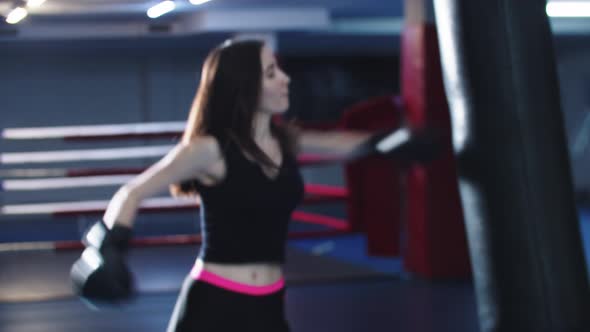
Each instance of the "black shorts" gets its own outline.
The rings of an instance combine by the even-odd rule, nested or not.
[[[202,280],[196,280],[189,274],[184,282],[166,332],[286,332],[290,331],[285,315],[284,306],[285,291],[284,287],[279,290],[269,294],[259,295],[246,294],[222,288]]]

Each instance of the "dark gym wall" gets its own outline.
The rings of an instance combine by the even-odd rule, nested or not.
[[[200,69],[206,53],[202,50],[182,48],[157,49],[149,48],[115,50],[70,47],[60,50],[43,47],[31,47],[25,51],[0,52],[0,100],[1,128],[47,126],[84,125],[165,121],[184,121],[199,81]],[[292,105],[288,115],[310,122],[334,121],[345,107],[370,97],[398,91],[398,58],[395,52],[377,55],[338,55],[324,51],[320,54],[300,56],[292,54],[280,55],[279,60],[292,78]],[[50,151],[55,150],[107,148],[150,144],[174,144],[173,139],[115,141],[65,142],[58,140],[21,141],[0,141],[0,152]],[[116,186],[76,189],[74,195],[71,189],[53,190],[50,198],[44,193],[19,192],[0,193],[3,204],[19,204],[39,202],[106,199],[116,191]],[[86,163],[68,163],[15,166],[17,168],[139,167],[146,165],[156,159],[137,159]],[[307,180],[314,182],[340,184],[342,179],[340,167],[321,167],[304,171]],[[148,218],[164,221],[169,215],[142,216],[138,219],[141,225],[148,225],[142,221]],[[5,165],[0,168],[15,168]]]
[[[31,42],[26,47],[3,44],[0,51],[0,127],[71,125],[156,121],[178,121],[186,119],[187,111],[198,83],[199,72],[206,50],[224,37],[212,36],[198,48],[192,47],[190,42],[167,44],[144,41],[137,47],[131,42],[94,43],[89,41],[58,44],[46,43],[39,45]],[[399,91],[397,37],[391,36],[392,46],[362,50],[349,47],[347,55],[339,53],[343,46],[316,50],[285,45],[286,52],[279,59],[292,78],[292,106],[289,113],[305,121],[328,121],[337,118],[343,108],[357,101],[376,95]],[[590,204],[590,180],[590,48],[586,47],[587,38],[560,38],[556,44],[561,93],[575,187],[583,203]],[[81,143],[54,141],[36,141],[8,142],[0,140],[0,152],[107,147],[142,144],[142,141]],[[144,165],[148,160],[116,161],[119,166]],[[81,166],[79,164],[55,165],[51,167]],[[381,37],[375,44],[383,44],[385,38]],[[161,144],[173,143],[164,139]]]

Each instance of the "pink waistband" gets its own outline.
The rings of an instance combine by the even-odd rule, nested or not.
[[[248,285],[228,279],[201,268],[202,269],[194,269],[191,273],[193,279],[198,280],[232,291],[245,294],[258,296],[272,294],[282,289],[286,283],[282,277],[274,283],[269,285],[259,286]]]

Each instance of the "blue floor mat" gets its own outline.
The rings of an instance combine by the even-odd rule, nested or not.
[[[316,255],[321,255],[333,258],[357,265],[360,265],[385,274],[398,275],[402,272],[402,263],[400,258],[385,258],[368,256],[366,252],[366,236],[362,234],[351,234],[349,235],[337,236],[328,238],[306,239],[290,240],[289,245]]]
[[[398,275],[403,273],[403,263],[401,258],[389,258],[371,257],[366,254],[366,237],[362,234],[353,234],[349,235],[325,238],[289,240],[290,245],[316,255],[323,255],[351,263],[361,265],[383,273]],[[585,256],[589,274],[590,276],[590,209],[580,209],[579,214],[580,228]]]

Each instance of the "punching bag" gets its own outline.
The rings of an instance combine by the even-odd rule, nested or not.
[[[559,95],[552,38],[543,0],[434,0],[436,20],[446,93],[451,113],[453,148],[457,160],[459,188],[465,219],[475,285],[481,329],[485,331],[590,331],[590,294],[574,198]]]

